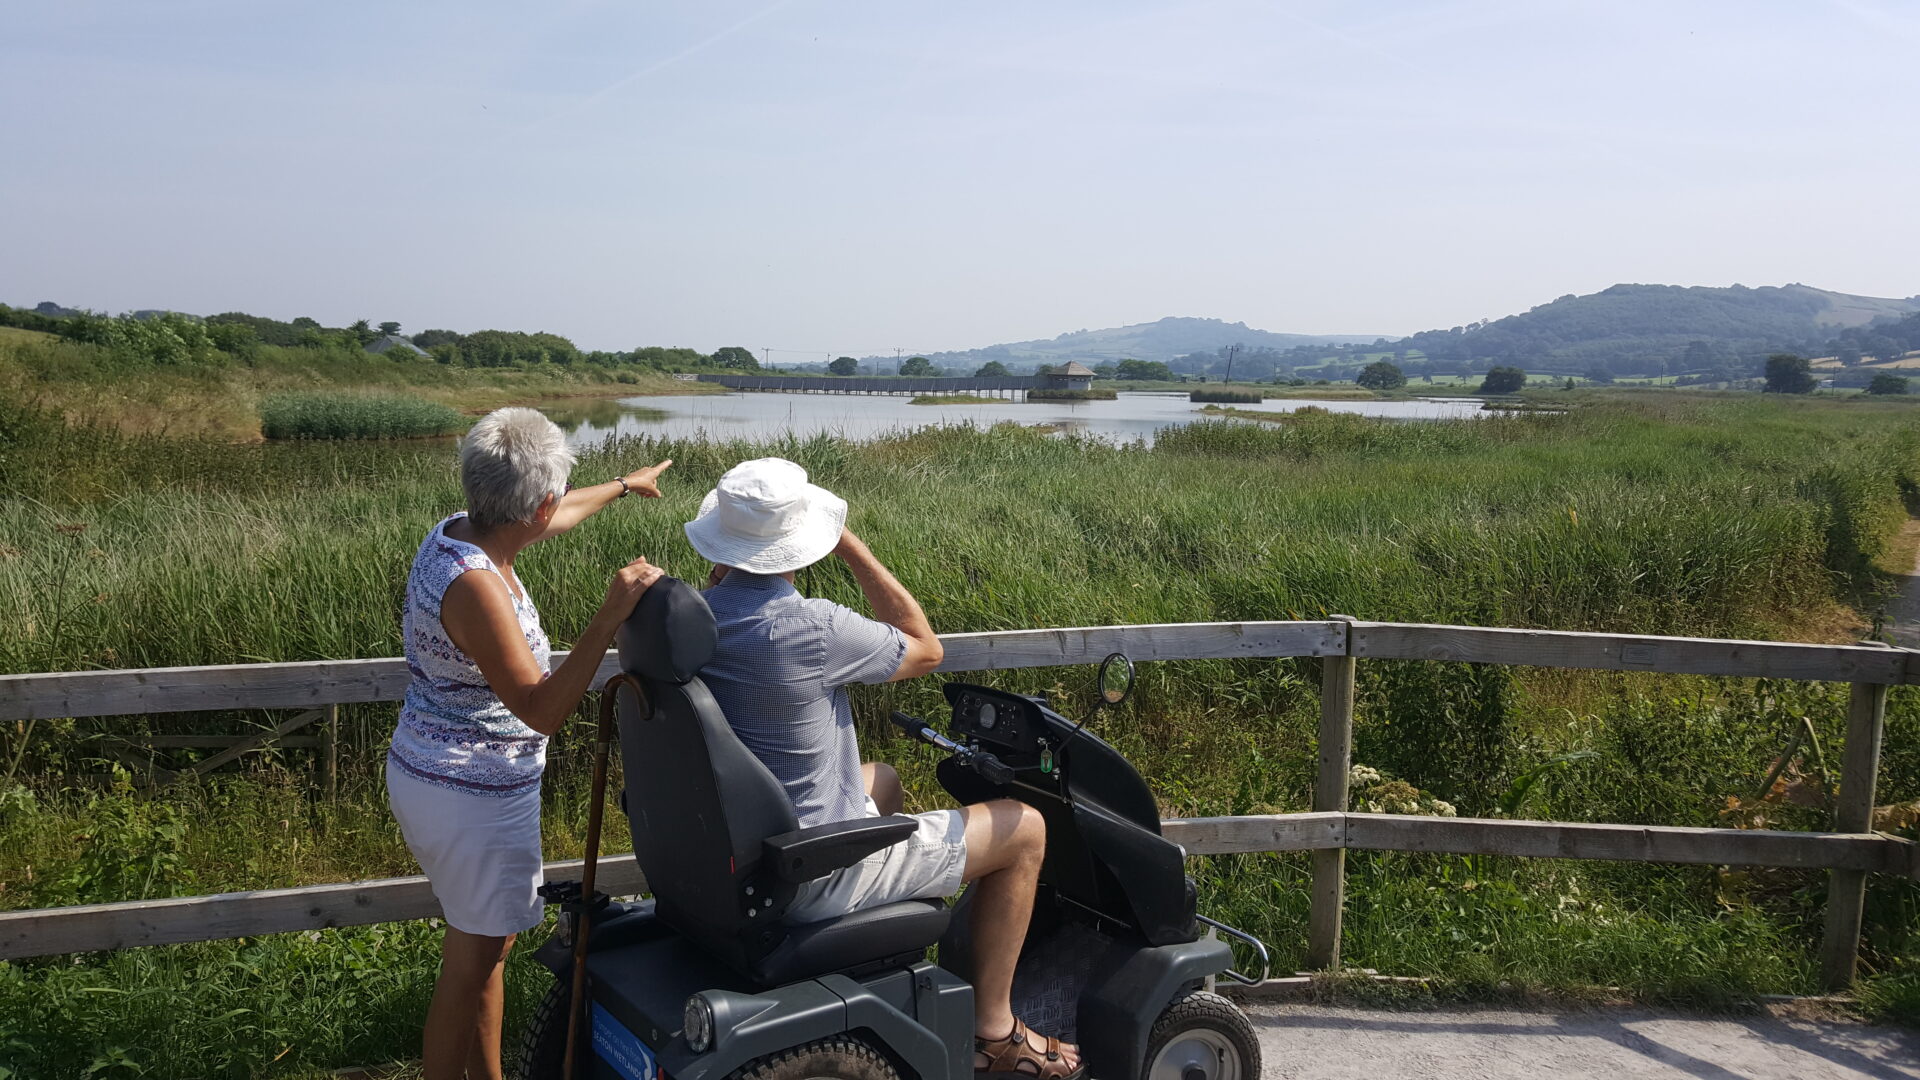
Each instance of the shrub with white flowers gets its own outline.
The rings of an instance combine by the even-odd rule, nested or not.
[[[1452,817],[1457,816],[1456,808],[1451,804],[1375,768],[1363,765],[1352,765],[1349,775],[1352,808],[1370,813]]]

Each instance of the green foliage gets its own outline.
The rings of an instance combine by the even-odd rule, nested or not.
[[[914,356],[903,361],[898,368],[898,375],[905,376],[934,377],[942,374],[926,357]]]
[[[1817,380],[1812,376],[1810,362],[1804,358],[1790,353],[1780,353],[1768,356],[1765,368],[1765,392],[1784,394],[1807,394],[1817,388]]]
[[[1866,388],[1866,393],[1874,395],[1903,395],[1908,392],[1909,378],[1891,373],[1880,373],[1875,375]]]
[[[1444,664],[1419,661],[1382,661],[1361,666],[1364,676],[1357,693],[1368,722],[1355,725],[1355,759],[1380,767],[1458,807],[1462,815],[1483,815],[1494,806],[1507,770],[1514,688],[1511,670],[1490,665]]]
[[[240,323],[209,323],[206,327],[208,337],[216,349],[239,358],[250,358],[256,354],[259,342],[256,331],[250,326]]]
[[[1125,380],[1140,381],[1172,381],[1174,376],[1169,364],[1157,361],[1144,361],[1136,359],[1121,359],[1115,367],[1115,377]]]
[[[1378,391],[1398,389],[1405,386],[1407,380],[1400,368],[1385,360],[1381,360],[1368,365],[1356,376],[1356,383],[1361,387]]]
[[[1503,817],[1519,817],[1528,795],[1541,785],[1541,781],[1555,772],[1569,767],[1579,762],[1595,760],[1601,756],[1597,751],[1578,750],[1556,754],[1517,773],[1497,801],[1497,809]]]
[[[70,340],[100,346],[123,368],[153,367],[172,368],[201,367],[224,362],[227,358],[220,351],[206,324],[189,316],[172,313],[157,313],[144,317],[129,315],[114,317],[83,313],[61,321],[60,334]]]
[[[398,439],[450,434],[464,429],[471,420],[448,406],[413,398],[397,397],[374,397],[341,393],[293,393],[277,395],[266,400],[261,407],[262,434],[269,439]]]
[[[829,362],[828,371],[831,375],[845,377],[859,374],[859,364],[855,358],[848,356],[840,356]]]
[[[579,351],[570,340],[555,334],[482,330],[464,336],[458,344],[460,360],[468,366],[483,367],[526,366],[550,363],[565,366],[576,364],[581,359]]]
[[[196,880],[185,859],[188,830],[193,823],[181,807],[167,803],[141,800],[132,793],[129,773],[115,765],[115,784],[108,794],[91,799],[80,819],[85,822],[78,837],[77,856],[43,900],[48,906],[148,899],[189,894]]]
[[[1487,371],[1481,384],[1475,392],[1481,394],[1510,394],[1520,391],[1526,384],[1526,373],[1519,368],[1504,366],[1494,366]]]
[[[1010,375],[1008,368],[1002,363],[996,360],[987,362],[979,367],[974,373],[975,378],[1004,377]]]
[[[1243,390],[1220,388],[1196,389],[1189,392],[1189,401],[1197,403],[1248,404],[1258,404],[1264,400],[1263,392],[1256,390]]]
[[[751,351],[743,347],[731,346],[718,349],[711,357],[711,364],[724,369],[734,370],[755,371],[760,369],[760,364]]]
[[[32,310],[14,308],[0,303],[0,326],[11,327],[45,333],[60,333],[65,322],[65,318],[45,315]]]
[[[654,346],[636,348],[629,354],[630,362],[663,370],[685,370],[704,365],[708,358],[694,350],[685,348],[667,348]]]

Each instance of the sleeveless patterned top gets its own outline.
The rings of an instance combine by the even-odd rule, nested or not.
[[[463,573],[474,571],[501,572],[480,547],[448,537],[445,528],[466,515],[463,511],[438,523],[419,548],[408,577],[403,618],[404,653],[411,676],[388,756],[405,773],[435,785],[481,796],[506,797],[537,789],[543,771],[547,738],[524,724],[493,693],[474,661],[448,638],[439,619],[446,588]],[[550,673],[550,645],[531,601],[508,589],[520,629],[542,673]]]

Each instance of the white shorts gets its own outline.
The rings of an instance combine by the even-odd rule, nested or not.
[[[946,898],[960,892],[966,863],[965,820],[957,809],[910,815],[919,823],[916,832],[904,840],[866,857],[860,862],[819,879],[799,884],[797,896],[784,917],[786,922],[800,924],[822,921],[865,909],[907,900]],[[880,816],[871,798],[866,803],[870,816]]]
[[[544,881],[541,844],[539,787],[506,798],[472,795],[423,781],[388,761],[386,773],[389,802],[408,846],[428,878],[448,924],[474,935],[502,937],[526,931],[542,922],[544,905],[536,891]]]

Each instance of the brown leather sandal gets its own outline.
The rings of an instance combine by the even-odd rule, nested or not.
[[[1058,1038],[1033,1036],[1024,1024],[1016,1019],[1012,1030],[1006,1037],[992,1040],[976,1036],[976,1052],[988,1059],[988,1066],[974,1070],[977,1080],[1082,1080],[1086,1072],[1084,1059],[1078,1066],[1070,1070],[1061,1049],[1063,1045]]]

